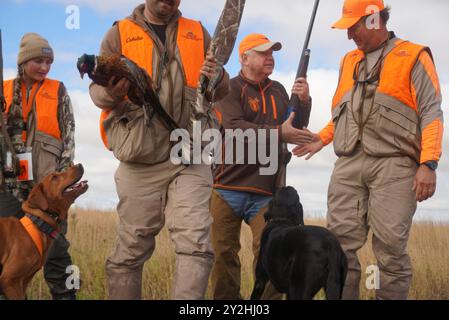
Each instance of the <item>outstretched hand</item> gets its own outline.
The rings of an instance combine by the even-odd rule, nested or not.
[[[309,160],[312,156],[320,151],[324,146],[324,144],[320,138],[318,134],[313,133],[306,128],[304,128],[304,131],[307,131],[313,138],[313,140],[309,143],[301,146],[301,145],[296,146],[292,151],[293,154],[298,157],[302,157],[306,155],[307,155],[305,159],[305,160]]]
[[[319,152],[324,147],[324,143],[320,140],[301,146],[296,146],[292,151],[293,154],[298,157],[302,157],[306,155],[305,160],[309,160],[312,156]]]
[[[282,141],[287,143],[294,144],[298,146],[302,146],[306,144],[310,143],[314,141],[315,137],[313,133],[306,129],[300,130],[293,127],[293,122],[295,115],[293,111],[287,120],[282,124],[281,129]]]

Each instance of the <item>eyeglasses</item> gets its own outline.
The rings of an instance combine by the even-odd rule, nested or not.
[[[358,22],[348,29],[348,32],[351,31],[354,33],[359,33],[362,28],[363,28],[363,24],[365,24],[368,17],[366,16],[364,17],[362,17]]]

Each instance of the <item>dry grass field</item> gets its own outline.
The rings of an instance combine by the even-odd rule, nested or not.
[[[113,246],[116,232],[117,215],[113,212],[104,212],[81,210],[72,210],[69,221],[69,231],[67,237],[71,243],[71,252],[74,264],[79,267],[82,281],[81,289],[78,295],[79,299],[107,299],[104,263]],[[434,300],[449,299],[449,225],[426,222],[420,222],[413,226],[409,243],[409,252],[412,260],[414,275],[409,299],[429,299]],[[167,230],[163,229],[158,236],[154,256],[145,264],[143,283],[143,298],[148,299],[168,299],[170,291],[174,262],[174,256]],[[249,228],[244,224],[241,238],[242,246],[241,254],[242,266],[242,294],[244,298],[248,298],[251,292],[253,284],[251,272],[252,255],[251,248],[251,233]],[[48,289],[43,279],[43,274],[39,271],[28,290],[28,299],[51,299]],[[362,270],[366,270],[366,266],[376,263],[371,251],[370,240],[359,254],[362,266]],[[362,285],[362,299],[374,299],[374,290],[368,290]],[[306,224],[323,225],[325,221],[306,221]],[[367,275],[362,273],[362,284],[365,283]],[[320,293],[316,298],[323,298]]]

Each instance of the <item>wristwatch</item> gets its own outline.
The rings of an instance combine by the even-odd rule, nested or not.
[[[438,162],[433,160],[431,161],[427,161],[423,163],[425,165],[430,169],[434,171],[436,170],[438,166]]]

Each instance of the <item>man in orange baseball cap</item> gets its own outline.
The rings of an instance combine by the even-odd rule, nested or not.
[[[261,34],[254,33],[245,37],[241,42],[239,46],[239,56],[241,56],[245,53],[251,50],[259,52],[264,52],[270,50],[277,51],[281,50],[282,46],[281,42],[274,42],[269,40],[265,35]]]
[[[385,26],[389,18],[389,8],[385,6],[383,0],[346,0],[344,3],[342,16],[337,22],[333,24],[332,28],[347,30],[348,35],[348,39],[353,40],[357,46],[358,49],[366,52],[370,52],[378,48],[380,44],[385,42],[389,38],[389,33]]]
[[[262,174],[260,163],[251,162],[250,156],[236,155],[245,161],[239,162],[238,160],[231,164],[225,163],[217,164],[213,172],[214,182],[210,203],[210,211],[213,217],[212,232],[212,243],[215,255],[215,260],[211,278],[213,299],[240,300],[241,272],[239,255],[241,226],[243,221],[251,228],[254,259],[254,267],[258,258],[261,235],[265,225],[264,214],[275,190],[279,166],[274,174]],[[289,95],[282,84],[269,78],[274,69],[275,63],[273,52],[282,49],[281,43],[272,41],[264,35],[255,33],[244,37],[239,46],[239,58],[241,69],[239,75],[230,80],[230,93],[215,105],[216,110],[221,116],[223,129],[240,130],[255,135],[259,143],[266,140],[271,153],[277,159],[283,151],[278,146],[278,141],[299,145],[304,143],[299,136],[301,130],[294,128],[292,124],[294,113],[286,120]],[[309,89],[305,78],[299,78],[295,83],[292,90],[304,104],[310,105]],[[272,285],[267,285],[263,299],[279,299],[281,296]],[[279,139],[264,138],[263,133],[271,132],[277,130]],[[223,150],[227,157],[230,147],[225,141]],[[245,142],[247,153],[251,153],[250,142]]]
[[[332,119],[318,135],[318,141],[292,151],[297,155],[310,157],[332,142],[336,154],[339,158],[335,165],[328,191],[328,205],[327,226],[337,236],[348,259],[348,272],[343,293],[343,299],[358,299],[361,273],[357,252],[366,243],[368,231],[373,230],[372,247],[377,263],[380,281],[376,285],[376,299],[407,299],[412,277],[412,266],[406,250],[413,217],[418,203],[433,197],[436,186],[436,170],[442,151],[443,117],[441,106],[442,99],[439,81],[430,49],[396,37],[394,33],[388,31],[389,8],[384,6],[383,0],[345,0],[343,10],[343,16],[332,27],[347,30],[348,38],[356,43],[357,49],[346,54],[342,61],[337,89],[332,102]]]

